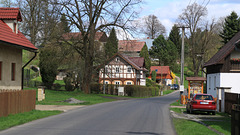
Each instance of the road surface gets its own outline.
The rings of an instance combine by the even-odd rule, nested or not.
[[[120,101],[111,102],[88,106],[57,115],[27,123],[22,125],[11,128],[0,132],[0,135],[172,135],[176,134],[173,127],[170,116],[168,106],[169,108],[169,104],[177,100],[179,96],[179,90],[174,93],[170,94],[166,96],[143,99],[136,99]]]

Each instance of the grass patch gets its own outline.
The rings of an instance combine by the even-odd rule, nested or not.
[[[101,95],[95,94],[86,94],[82,92],[78,91],[58,91],[50,90],[46,89],[45,92],[45,100],[41,101],[37,101],[36,104],[49,105],[90,105],[99,103],[115,101],[114,99],[110,99],[101,97]],[[74,98],[83,101],[85,101],[85,103],[77,104],[70,104],[66,102],[60,102],[70,98]]]
[[[169,109],[175,112],[180,113],[181,113],[185,111],[187,109],[183,108],[171,108]]]
[[[38,119],[54,115],[61,113],[61,111],[45,111],[33,110],[33,111],[22,113],[11,115],[10,115],[6,117],[0,117],[0,130],[2,130],[18,125],[22,124]]]
[[[163,95],[166,95],[171,93],[175,91],[176,90],[164,90],[163,93]]]
[[[207,128],[203,125],[199,124],[199,123],[187,120],[182,119],[178,119],[174,118],[173,121],[176,131],[178,135],[189,135],[187,134],[196,135],[207,135],[205,134],[212,135],[216,135],[218,134],[214,132]]]
[[[183,106],[180,102],[180,100],[177,100],[177,101],[169,105],[172,106]]]
[[[219,113],[215,114],[218,115],[223,116],[223,118],[219,118],[220,121],[204,121],[204,123],[217,130],[225,135],[231,135],[231,118],[229,116],[224,113]]]

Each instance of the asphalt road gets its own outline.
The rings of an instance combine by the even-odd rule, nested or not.
[[[179,91],[175,92],[166,96],[143,99],[137,99],[120,101],[105,103],[89,106],[88,106],[50,117],[41,119],[8,129],[1,132],[0,131],[0,135],[172,135],[176,134],[173,127],[170,116],[168,107],[170,103],[174,102],[179,96]]]

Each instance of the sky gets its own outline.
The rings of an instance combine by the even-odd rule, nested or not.
[[[153,14],[158,17],[161,23],[165,26],[167,31],[167,36],[171,29],[172,27],[176,21],[178,17],[188,5],[190,5],[195,2],[199,4],[200,5],[207,5],[206,7],[208,11],[208,15],[206,17],[209,21],[213,19],[217,20],[221,17],[225,17],[231,14],[232,11],[235,11],[240,17],[240,0],[144,0],[142,6],[141,4],[141,9],[139,9],[139,18]]]

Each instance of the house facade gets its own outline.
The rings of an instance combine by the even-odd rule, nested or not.
[[[147,69],[145,69],[144,58],[140,57],[129,57],[123,54],[119,53],[118,53],[108,60],[107,61],[105,65],[102,65],[100,66],[105,68],[100,68],[99,75],[99,83],[101,83],[105,82],[105,84],[125,85],[140,85],[145,86],[146,84],[146,75]]]
[[[215,98],[217,95],[217,87],[231,87],[231,88],[230,92],[235,93],[240,93],[239,85],[240,71],[240,53],[239,48],[235,46],[240,44],[240,32],[238,32],[234,37],[217,52],[208,62],[204,64],[205,69],[206,67],[207,75],[207,94],[212,94]]]
[[[23,66],[22,59],[22,50],[24,49],[32,52],[36,52],[37,48],[18,30],[18,22],[22,21],[22,19],[21,14],[19,8],[0,8],[0,90],[21,90],[22,86],[22,64]]]
[[[118,51],[130,57],[140,57],[139,54],[140,56],[140,51],[141,51],[146,42],[145,41],[129,40],[119,40],[118,45]]]
[[[150,74],[151,75],[147,78],[152,79],[152,71],[156,71],[156,79],[157,83],[161,84],[160,83],[162,82],[163,86],[164,85],[172,84],[172,80],[173,78],[171,74],[171,71],[169,66],[151,66],[150,71],[151,69]]]

